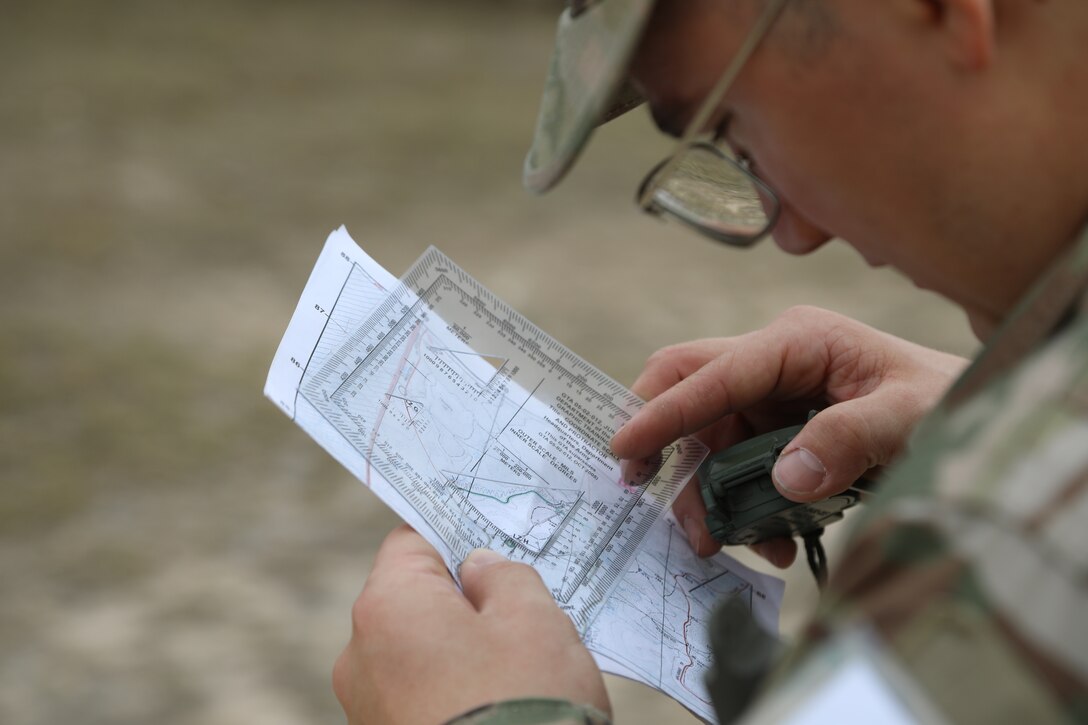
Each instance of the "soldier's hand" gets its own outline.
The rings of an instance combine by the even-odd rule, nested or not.
[[[699,340],[666,348],[652,355],[632,389],[650,402],[612,439],[613,452],[620,458],[637,459],[650,456],[683,435],[695,434],[715,452],[760,433],[803,422],[809,409],[824,408],[783,451],[772,472],[775,485],[786,498],[801,502],[821,499],[845,490],[868,470],[891,462],[904,446],[917,421],[931,408],[967,363],[962,358],[915,345],[835,313],[807,306],[789,309],[766,328],[740,337]],[[705,526],[705,509],[694,479],[679,497],[673,508],[695,550],[704,557],[719,550]],[[789,566],[796,553],[795,541],[778,539],[758,545],[757,551],[777,566]]]
[[[536,572],[526,565],[507,561],[498,554],[474,552],[461,567],[463,594],[456,586],[437,552],[411,528],[402,525],[385,539],[371,573],[352,610],[352,636],[333,670],[333,688],[351,723],[430,724],[444,722],[476,706],[514,698],[534,696],[560,698],[610,711],[602,676],[568,616],[561,612]]]

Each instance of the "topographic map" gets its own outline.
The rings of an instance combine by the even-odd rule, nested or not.
[[[612,433],[642,405],[637,397],[536,328],[432,247],[400,282],[361,251],[342,227],[329,237],[273,361],[264,393],[439,551],[453,573],[470,550],[483,546],[534,566],[573,621],[603,670],[641,681],[668,694],[705,720],[713,717],[702,683],[710,656],[705,630],[711,608],[725,596],[741,596],[767,630],[776,631],[783,583],[742,567],[724,553],[703,561],[694,556],[667,509],[707,453],[694,439],[682,439],[664,450],[657,460],[622,467],[607,448]]]
[[[768,631],[775,632],[784,583],[746,568],[724,553],[702,560],[692,552],[676,520],[670,514],[649,534],[584,639],[603,670],[648,684],[673,698],[706,721],[714,716],[703,678],[712,661],[707,629],[711,611],[727,597],[738,596],[749,606],[758,622]]]

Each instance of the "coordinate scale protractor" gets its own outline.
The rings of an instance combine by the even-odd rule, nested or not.
[[[581,631],[586,629],[618,580],[647,532],[662,516],[708,452],[697,440],[685,438],[662,451],[659,459],[624,468],[608,449],[611,437],[642,405],[638,397],[535,326],[432,247],[420,258],[385,301],[324,363],[305,373],[299,392],[410,504],[449,550],[451,570],[474,548],[487,547],[534,566]]]

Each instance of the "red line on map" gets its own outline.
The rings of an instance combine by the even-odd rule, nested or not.
[[[393,376],[389,387],[385,394],[387,398],[392,394],[405,370],[405,363],[414,346],[415,340],[423,326],[418,324],[404,344],[403,352],[396,372]],[[369,489],[371,485],[371,460],[377,436],[386,408],[384,402],[379,401],[380,408],[373,425],[369,444],[367,449],[366,462],[366,484]],[[414,372],[416,366],[410,366]]]

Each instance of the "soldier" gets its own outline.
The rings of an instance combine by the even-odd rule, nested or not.
[[[598,122],[646,100],[661,130],[682,138],[675,154],[649,173],[638,195],[641,208],[673,218],[727,245],[748,246],[769,233],[787,253],[807,254],[834,236],[850,242],[871,264],[889,264],[962,306],[985,347],[971,366],[822,310],[792,309],[766,329],[736,338],[696,341],[657,352],[634,387],[650,402],[612,441],[618,457],[649,455],[683,434],[697,433],[715,449],[783,424],[815,400],[827,406],[782,453],[772,476],[783,495],[801,502],[833,495],[871,467],[892,464],[855,527],[820,609],[801,641],[783,654],[734,607],[725,605],[712,626],[717,661],[710,686],[723,723],[744,712],[755,722],[779,722],[796,713],[823,714],[837,694],[854,709],[830,711],[858,721],[1053,722],[1088,720],[1088,321],[1083,312],[1088,266],[1088,3],[1070,0],[582,0],[565,10],[525,181],[542,192],[562,178]],[[389,536],[352,614],[356,632],[334,670],[334,688],[352,722],[605,722],[610,708],[598,669],[533,571],[490,552],[475,552],[462,567],[463,595],[424,540],[403,527]],[[686,492],[675,508],[697,552],[712,553],[697,494]],[[796,554],[793,542],[775,540],[760,550],[771,562],[786,566]]]

